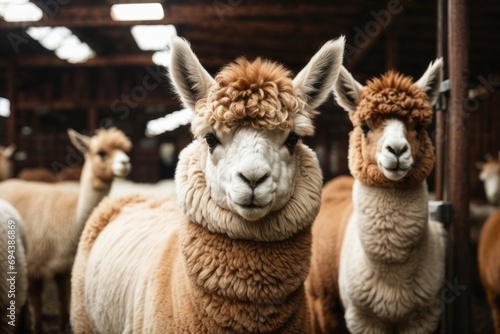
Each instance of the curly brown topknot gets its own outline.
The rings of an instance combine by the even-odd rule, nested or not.
[[[351,115],[351,120],[355,126],[366,120],[370,120],[377,122],[377,118],[386,118],[391,117],[400,119],[410,125],[419,124],[424,126],[429,125],[432,121],[433,111],[428,97],[423,90],[413,83],[412,78],[393,71],[390,71],[378,78],[374,78],[368,82],[361,96],[361,101],[357,107],[356,112]]]
[[[279,129],[292,129],[294,115],[300,112],[305,106],[305,100],[294,91],[291,73],[282,66],[273,62],[259,58],[251,62],[243,58],[239,58],[233,63],[226,66],[215,78],[216,83],[207,99],[200,100],[197,104],[197,112],[199,116],[205,117],[210,125],[216,130],[227,132],[239,126],[249,126],[259,129],[266,129],[270,130]]]
[[[113,127],[108,129],[97,129],[95,135],[91,138],[94,144],[101,149],[119,149],[125,152],[130,151],[132,147],[132,143],[130,141],[122,131],[118,129]]]

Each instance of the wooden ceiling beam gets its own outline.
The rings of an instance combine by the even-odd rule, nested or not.
[[[87,109],[91,107],[104,110],[110,110],[113,101],[113,97],[109,100],[100,100],[95,101],[85,100],[80,101],[68,100],[58,100],[47,102],[49,101],[38,100],[20,101],[15,105],[20,110],[35,110],[39,109],[60,110],[74,110]],[[133,108],[129,109],[134,110],[149,106],[163,106],[168,109],[173,109],[181,107],[178,101],[174,96],[167,95],[163,98],[147,98],[142,101],[133,101],[137,106]]]
[[[18,66],[23,68],[30,67],[93,67],[116,66],[139,66],[154,65],[151,54],[139,54],[135,55],[118,55],[106,57],[100,57],[98,56],[83,63],[77,63],[73,64],[53,56],[29,55],[21,55],[17,56]],[[6,61],[0,58],[0,66],[4,66]]]
[[[241,23],[242,19],[256,20],[278,18],[282,19],[287,18],[291,19],[294,28],[299,30],[303,27],[295,23],[297,19],[308,17],[311,22],[316,22],[310,18],[316,16],[324,18],[326,14],[332,16],[332,24],[345,23],[351,22],[348,15],[357,13],[362,8],[358,5],[344,5],[332,6],[310,5],[305,4],[296,6],[272,5],[246,5],[232,6],[221,1],[208,4],[165,5],[165,16],[162,20],[148,21],[114,21],[110,15],[110,5],[82,6],[60,6],[56,15],[50,17],[46,15],[38,22],[7,22],[0,19],[0,29],[12,29],[36,26],[96,27],[107,26],[124,27],[142,24],[183,24],[204,25],[208,20],[212,24],[224,25],[228,20],[237,20]],[[276,24],[279,22],[270,22]]]
[[[127,66],[131,67],[154,66],[151,54],[136,54],[132,55],[112,55],[104,57],[97,56],[83,63],[78,63],[72,64],[60,59],[55,56],[29,55],[20,55],[16,57],[17,64],[19,68],[59,67],[112,67]],[[210,67],[214,66],[217,67],[233,59],[225,59],[221,57],[212,57],[208,58],[200,56],[200,60],[205,66]],[[9,65],[9,60],[0,58],[0,68],[7,68]]]

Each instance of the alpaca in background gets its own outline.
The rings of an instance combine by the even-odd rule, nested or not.
[[[57,173],[46,168],[41,167],[35,168],[24,168],[18,173],[17,178],[27,181],[34,181],[52,183],[70,181],[80,181],[82,170],[82,166],[78,166],[76,167],[68,167],[64,169]]]
[[[13,179],[0,183],[0,198],[8,201],[20,212],[25,224],[26,238],[29,251],[28,257],[29,296],[34,308],[35,329],[37,333],[43,332],[41,317],[42,313],[42,302],[41,297],[44,279],[55,278],[59,293],[62,329],[65,333],[69,320],[70,275],[80,235],[87,219],[94,208],[109,193],[114,177],[125,177],[131,169],[129,159],[125,152],[131,150],[131,143],[119,129],[99,129],[94,136],[88,137],[69,129],[68,134],[74,146],[84,154],[85,161],[81,178],[79,192],[72,192],[58,188],[56,184],[51,184]]]
[[[498,153],[498,157],[495,158],[490,155],[486,155],[486,162],[479,162],[475,164],[480,170],[479,179],[484,182],[485,193],[488,201],[490,204],[500,206],[500,150]]]
[[[500,211],[497,211],[487,219],[481,231],[478,243],[478,262],[479,274],[482,284],[485,289],[488,302],[490,307],[496,334],[500,334],[500,236]]]

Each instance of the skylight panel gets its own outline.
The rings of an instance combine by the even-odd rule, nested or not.
[[[111,7],[110,14],[113,20],[118,21],[135,21],[156,20],[160,20],[164,18],[164,13],[162,5],[159,3],[134,3],[132,4],[116,4]]]
[[[131,33],[134,39],[138,46],[142,50],[149,51],[154,50],[154,51],[166,49],[167,45],[172,37],[177,35],[176,28],[172,25],[138,25],[131,28]]]

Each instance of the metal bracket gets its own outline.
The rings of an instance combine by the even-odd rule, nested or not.
[[[429,214],[431,219],[439,222],[443,224],[446,229],[450,226],[452,219],[453,211],[451,202],[435,201],[429,201]]]
[[[435,106],[437,110],[446,110],[447,108],[447,94],[444,94],[450,91],[450,80],[448,79],[446,80],[445,80],[440,83],[438,99],[437,100]]]
[[[444,80],[440,83],[439,93],[444,93],[450,91],[450,80],[448,79]]]

